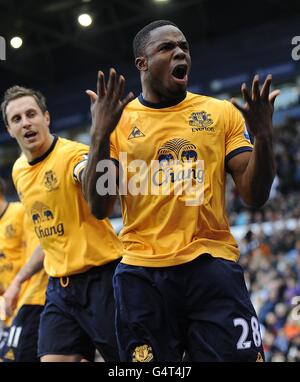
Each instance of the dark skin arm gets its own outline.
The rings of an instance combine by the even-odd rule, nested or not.
[[[108,217],[112,210],[117,195],[99,195],[96,188],[97,181],[101,173],[96,171],[97,163],[102,160],[110,160],[110,136],[116,127],[120,119],[125,107],[134,97],[132,91],[122,100],[125,84],[125,80],[123,76],[117,76],[116,70],[111,68],[108,81],[106,86],[103,72],[98,72],[97,90],[97,94],[90,90],[87,90],[87,94],[90,96],[91,102],[92,125],[91,132],[91,145],[88,157],[88,162],[83,174],[82,182],[83,192],[92,213],[96,218],[101,219]],[[117,176],[114,176],[113,182],[117,182]],[[113,176],[113,172],[109,172],[110,175]],[[114,167],[113,161],[111,162]]]
[[[246,84],[243,84],[241,89],[245,104],[240,107],[234,99],[230,100],[236,108],[241,112],[246,122],[248,128],[254,137],[254,145],[253,152],[244,152],[232,158],[227,164],[235,183],[239,193],[246,204],[252,207],[258,208],[262,206],[268,199],[271,187],[276,173],[274,152],[273,151],[273,136],[272,117],[274,109],[274,103],[276,98],[279,94],[279,90],[275,90],[270,93],[270,87],[272,79],[271,75],[268,75],[260,91],[259,88],[259,79],[257,74],[253,79],[251,96],[248,90]]]

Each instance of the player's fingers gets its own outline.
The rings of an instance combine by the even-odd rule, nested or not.
[[[241,87],[241,90],[244,101],[248,103],[249,104],[253,103],[252,102],[251,96],[250,95],[246,84],[244,82]]]
[[[107,95],[111,96],[114,92],[116,88],[116,72],[114,68],[111,68],[110,71],[109,78],[107,86]]]
[[[5,321],[6,319],[6,304],[5,300],[3,296],[0,296],[0,319],[1,321]]]
[[[269,95],[270,87],[272,80],[272,75],[270,74],[269,73],[263,85],[260,93],[261,97],[267,100]]]
[[[91,104],[92,104],[97,101],[97,97],[98,98],[96,93],[91,90],[87,90],[85,91],[86,93],[90,98]]]
[[[130,102],[135,98],[133,97],[135,97],[133,92],[131,92],[123,99],[122,104],[123,108]]]
[[[98,71],[97,86],[97,93],[99,97],[100,97],[104,96],[106,92],[105,77],[103,72],[102,71]]]
[[[252,100],[256,100],[260,97],[259,84],[259,76],[256,74],[254,77],[252,84]]]
[[[122,96],[124,92],[125,84],[125,79],[121,74],[118,81],[118,85],[117,94],[119,100]]]
[[[280,90],[275,90],[271,92],[269,96],[269,100],[272,105],[273,107],[274,105],[274,103],[277,97],[280,93]]]

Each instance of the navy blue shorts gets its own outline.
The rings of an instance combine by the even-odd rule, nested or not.
[[[0,361],[2,361],[4,356],[4,352],[5,344],[6,343],[10,328],[10,327],[5,326],[0,328]]]
[[[6,336],[5,342],[1,352],[4,362],[39,362],[39,359],[37,355],[38,333],[41,312],[42,312],[45,306],[39,305],[23,305],[18,312],[12,323]]]
[[[119,361],[115,332],[115,308],[112,284],[112,278],[118,261],[114,261],[102,266],[92,268],[83,273],[61,278],[56,278],[50,277],[46,295],[46,305],[41,317],[39,332],[38,355],[41,356],[50,354],[57,355],[71,355],[78,354],[91,361],[94,359],[95,349],[98,349],[105,361]]]
[[[185,353],[185,360],[200,362],[236,361],[255,362],[264,360],[264,356],[258,320],[245,285],[242,267],[234,262],[204,254],[189,263],[170,267],[159,268],[131,266],[121,263],[117,267],[114,278],[114,287],[116,306],[116,328],[121,361],[136,361],[177,362],[182,361]]]

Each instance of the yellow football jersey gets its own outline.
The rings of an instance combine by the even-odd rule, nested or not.
[[[43,268],[24,283],[23,283],[15,314],[24,305],[45,305],[45,298],[46,290],[48,282],[48,275]],[[38,238],[36,237],[31,219],[27,214],[25,214],[24,221],[24,225],[25,251],[25,261],[28,261],[32,255],[36,247],[40,244]]]
[[[31,218],[35,233],[39,240],[45,253],[44,267],[48,275],[55,277],[60,277],[83,272],[94,266],[99,266],[119,258],[121,254],[121,244],[108,220],[100,221],[93,217],[83,196],[78,178],[89,149],[83,144],[60,138],[55,137],[50,149],[41,157],[29,163],[23,154],[14,164],[13,173],[14,183],[27,212]]]
[[[225,207],[225,195],[226,161],[242,151],[252,151],[252,146],[243,118],[237,109],[228,102],[187,92],[185,99],[175,105],[151,105],[140,96],[127,105],[116,129],[111,136],[111,157],[119,162],[120,168],[124,169],[119,188],[124,222],[124,227],[120,234],[124,249],[122,262],[130,265],[156,267],[171,266],[189,262],[204,253],[209,253],[213,256],[237,261],[239,254],[237,244],[230,232]]]
[[[8,206],[0,218],[0,282],[5,291],[8,286],[25,261],[24,241],[23,232],[24,206],[19,202],[8,203]]]

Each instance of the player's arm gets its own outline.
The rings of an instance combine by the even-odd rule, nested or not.
[[[110,141],[109,136],[104,137],[92,136],[90,149],[86,166],[82,172],[81,181],[83,193],[93,215],[98,219],[102,219],[108,217],[112,211],[117,195],[108,193],[104,195],[101,194],[101,190],[98,189],[97,184],[98,179],[102,176],[111,177],[110,181],[117,183],[118,173],[118,168],[110,158]],[[96,167],[100,162],[108,160],[106,169],[101,171]]]
[[[86,93],[90,96],[91,102],[92,125],[91,132],[91,145],[86,166],[83,172],[82,181],[84,195],[94,216],[100,220],[108,216],[112,210],[116,196],[109,193],[102,195],[97,188],[97,180],[103,173],[97,172],[97,167],[100,161],[104,160],[111,161],[111,166],[114,166],[113,160],[110,159],[110,135],[116,127],[121,117],[123,111],[125,107],[134,97],[133,93],[129,93],[122,101],[121,98],[124,92],[125,80],[123,76],[118,77],[115,70],[111,68],[107,85],[105,79],[103,72],[98,72],[97,89],[97,94],[90,90]],[[107,171],[107,176],[115,178],[110,180],[116,183],[117,181],[116,171]]]
[[[18,297],[23,283],[43,268],[43,263],[45,255],[40,245],[38,245],[34,251],[31,257],[27,262],[20,270],[14,278],[9,286],[6,290],[3,296],[5,300],[6,315],[11,316],[17,304]]]
[[[235,156],[228,161],[227,165],[231,173],[239,193],[246,204],[256,208],[260,207],[267,201],[275,175],[275,159],[273,149],[273,136],[272,117],[274,109],[274,102],[280,91],[278,90],[273,91],[269,94],[272,77],[268,75],[260,91],[259,86],[259,79],[257,75],[254,78],[252,86],[252,96],[248,90],[246,84],[243,84],[241,89],[245,103],[243,106],[239,106],[234,99],[231,101],[243,115],[246,122],[247,126],[254,138],[254,146],[252,152],[244,152]]]

